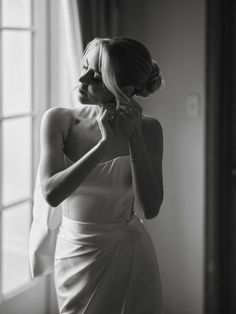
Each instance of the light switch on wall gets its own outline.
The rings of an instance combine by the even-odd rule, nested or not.
[[[187,116],[191,118],[195,118],[199,117],[200,113],[200,95],[196,93],[189,93],[187,97],[186,109],[187,115]]]

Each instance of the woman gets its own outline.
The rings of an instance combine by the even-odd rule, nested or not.
[[[142,221],[136,214],[136,208],[147,220],[157,216],[163,199],[162,166],[162,128],[157,120],[142,113],[142,107],[133,99],[135,95],[147,96],[159,88],[162,82],[157,63],[151,59],[150,53],[141,43],[129,38],[118,37],[111,39],[95,39],[87,46],[83,58],[83,68],[77,88],[79,100],[84,106],[75,109],[57,108],[50,109],[44,114],[41,125],[41,143],[40,176],[42,192],[47,202],[54,208],[62,203],[62,222],[58,236],[55,257],[55,283],[60,313],[125,314],[158,314],[162,312],[160,279],[158,266],[151,238],[145,229]]]

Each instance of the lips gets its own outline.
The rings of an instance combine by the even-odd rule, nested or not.
[[[87,96],[87,93],[84,89],[80,88],[79,87],[79,92],[84,95]]]

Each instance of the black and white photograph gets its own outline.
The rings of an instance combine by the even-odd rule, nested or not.
[[[0,0],[0,314],[236,314],[236,308],[236,179],[236,70],[236,1],[227,0]]]

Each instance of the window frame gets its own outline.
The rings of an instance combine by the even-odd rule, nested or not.
[[[3,295],[2,290],[2,220],[2,215],[5,210],[9,210],[16,205],[30,203],[31,207],[31,214],[29,218],[31,224],[32,218],[33,196],[35,180],[35,177],[39,160],[39,137],[40,121],[43,114],[50,106],[50,41],[50,17],[50,1],[44,0],[37,1],[31,0],[31,25],[28,27],[2,27],[1,14],[0,15],[0,82],[2,82],[2,37],[3,31],[21,31],[30,32],[31,36],[31,107],[28,113],[5,115],[3,118],[2,105],[2,84],[0,84],[0,188],[0,271],[0,303],[9,298],[22,292],[38,282],[38,279],[30,279],[24,282],[13,290]],[[30,193],[29,197],[23,198],[7,204],[3,204],[2,190],[3,176],[3,160],[2,156],[3,142],[3,134],[2,130],[3,122],[9,119],[19,119],[25,117],[29,117],[31,122],[31,176],[30,180],[31,184]],[[2,6],[2,0],[0,0],[0,13]]]

